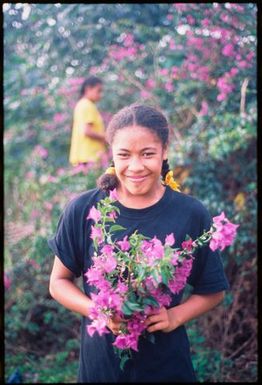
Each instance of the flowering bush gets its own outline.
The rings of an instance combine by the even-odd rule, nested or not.
[[[113,241],[112,236],[115,231],[126,229],[115,222],[119,209],[113,204],[117,199],[116,188],[109,195],[98,203],[97,208],[93,205],[87,217],[95,222],[91,227],[91,237],[94,243],[95,250],[93,258],[94,263],[85,274],[88,283],[96,287],[98,293],[90,293],[93,304],[89,315],[92,320],[91,324],[87,326],[87,332],[92,336],[96,331],[101,335],[109,332],[107,327],[110,317],[117,316],[126,321],[122,323],[120,331],[113,344],[121,359],[121,369],[131,354],[131,349],[138,351],[138,340],[140,335],[148,336],[144,322],[148,315],[153,313],[158,307],[171,305],[171,295],[179,293],[185,286],[192,267],[194,256],[194,251],[198,248],[209,242],[212,250],[223,249],[231,244],[235,238],[238,225],[231,223],[225,216],[224,212],[213,218],[213,223],[209,231],[204,232],[199,238],[193,240],[187,235],[186,240],[182,242],[182,249],[174,248],[175,238],[173,233],[166,235],[164,244],[155,236],[151,239],[136,231],[128,237],[127,235],[121,240]]]

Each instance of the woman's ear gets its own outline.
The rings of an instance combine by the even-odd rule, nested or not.
[[[168,152],[167,147],[166,145],[163,149],[163,158],[165,161],[168,157]]]

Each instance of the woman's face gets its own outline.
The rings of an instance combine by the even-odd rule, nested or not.
[[[124,187],[131,195],[144,195],[154,190],[159,183],[161,172],[163,159],[167,159],[167,152],[158,136],[147,128],[139,126],[131,126],[117,130],[113,139],[112,148],[112,152],[115,168],[116,175],[120,181],[121,187]]]

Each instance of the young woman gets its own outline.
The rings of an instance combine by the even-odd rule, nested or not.
[[[76,104],[74,111],[73,124],[69,159],[70,163],[74,166],[92,161],[97,161],[101,155],[105,152],[106,148],[105,131],[102,118],[95,104],[101,99],[103,90],[102,80],[99,77],[91,76],[86,79],[82,85],[80,93],[80,98]]]
[[[91,338],[85,327],[92,322],[88,317],[91,302],[90,295],[92,288],[86,282],[84,274],[91,265],[94,248],[90,236],[92,220],[86,218],[91,207],[108,194],[109,190],[116,188],[119,199],[116,204],[121,210],[116,222],[127,229],[117,232],[117,239],[132,234],[136,229],[148,237],[157,236],[163,243],[167,234],[174,233],[176,242],[174,247],[180,247],[187,233],[194,239],[210,228],[211,218],[207,210],[200,201],[193,197],[179,192],[170,172],[167,157],[169,129],[167,121],[163,114],[154,108],[142,105],[132,105],[119,111],[112,119],[107,130],[107,139],[112,149],[113,163],[99,179],[98,187],[83,193],[69,203],[60,218],[56,234],[53,238],[49,240],[49,245],[56,256],[50,280],[50,292],[53,298],[67,308],[82,315],[80,358],[78,376],[78,382],[197,382],[191,359],[189,342],[185,327],[186,323],[213,308],[223,300],[225,290],[229,289],[229,284],[224,272],[220,254],[212,251],[207,245],[196,253],[188,283],[193,289],[190,296],[185,302],[181,303],[183,292],[172,296],[172,304],[167,308],[161,308],[158,314],[149,316],[146,321],[148,332],[155,334],[155,344],[143,338],[139,341],[138,352],[132,351],[132,359],[127,362],[123,372],[119,369],[119,359],[113,350],[112,343],[119,330],[121,319],[111,319],[107,327],[113,332],[100,337],[96,332]],[[73,283],[74,277],[83,276],[84,293]]]

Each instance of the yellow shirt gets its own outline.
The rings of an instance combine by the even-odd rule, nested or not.
[[[105,145],[101,142],[97,140],[85,136],[84,131],[85,127],[87,123],[93,123],[92,129],[97,133],[101,134],[105,132],[103,121],[101,116],[95,104],[90,100],[86,98],[81,98],[77,103],[74,110],[73,123],[71,142],[69,161],[72,165],[76,165],[82,162],[96,161],[99,159],[99,155],[105,151],[106,149]]]

